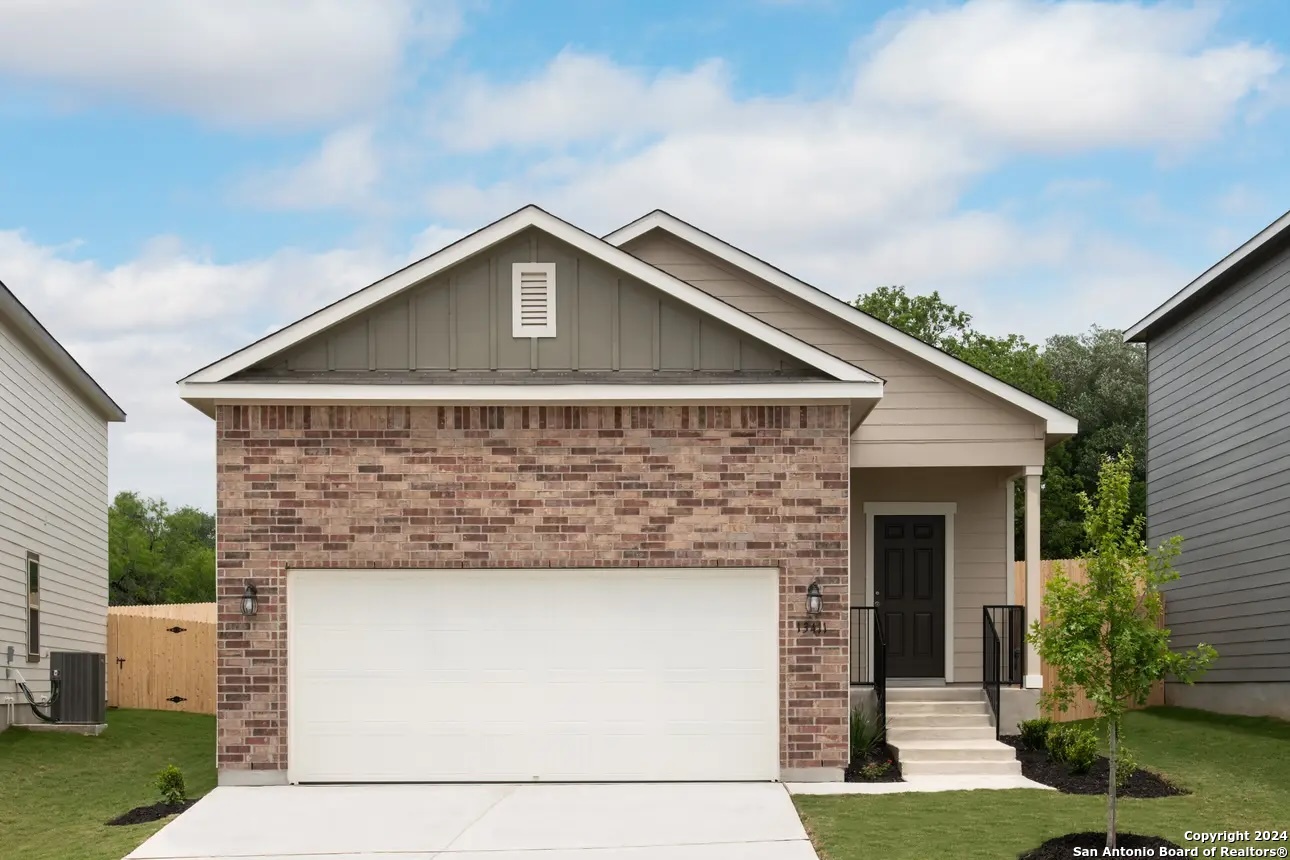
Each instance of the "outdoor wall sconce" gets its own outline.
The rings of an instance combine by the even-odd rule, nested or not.
[[[241,598],[241,613],[243,616],[250,617],[256,614],[258,607],[257,589],[253,583],[247,582]]]
[[[818,581],[813,581],[809,586],[807,590],[807,615],[814,617],[820,615],[822,610],[822,593]]]

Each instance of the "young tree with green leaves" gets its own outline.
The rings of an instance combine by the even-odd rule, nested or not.
[[[1055,669],[1055,684],[1043,694],[1045,703],[1066,711],[1078,690],[1083,692],[1106,727],[1110,767],[1107,812],[1107,847],[1116,847],[1117,766],[1122,758],[1122,717],[1131,707],[1145,705],[1154,684],[1168,677],[1189,683],[1217,657],[1215,648],[1203,643],[1191,650],[1180,652],[1170,650],[1170,631],[1162,626],[1164,606],[1160,586],[1178,577],[1171,563],[1180,551],[1182,538],[1176,535],[1152,551],[1143,542],[1143,516],[1130,516],[1130,495],[1135,458],[1127,451],[1116,458],[1103,459],[1094,500],[1082,491],[1078,496],[1088,548],[1083,557],[1088,579],[1075,583],[1058,566],[1047,584],[1044,599],[1045,621],[1035,624],[1029,634],[1044,662]]]

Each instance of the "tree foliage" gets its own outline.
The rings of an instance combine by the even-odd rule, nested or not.
[[[215,516],[191,507],[182,507],[172,511],[164,500],[143,498],[133,492],[120,492],[109,507],[109,566],[110,604],[121,605],[214,601],[215,596]]]
[[[983,334],[972,327],[972,315],[945,301],[936,291],[926,296],[909,295],[902,287],[880,287],[855,299],[854,306],[1078,418],[1081,433],[1051,449],[1046,457],[1041,515],[1041,550],[1044,558],[1075,558],[1088,549],[1078,494],[1095,491],[1100,463],[1123,449],[1145,450],[1146,424],[1146,353],[1139,344],[1124,344],[1121,331],[1094,327],[1087,333],[1049,337],[1042,349],[1016,334],[997,337]],[[1138,464],[1133,472],[1127,518],[1145,513],[1145,468]],[[1020,519],[1024,516],[1024,495],[1018,486],[1016,558],[1024,558],[1024,542]]]
[[[1145,705],[1154,685],[1168,677],[1188,683],[1215,659],[1215,649],[1203,643],[1188,651],[1171,651],[1169,630],[1163,626],[1164,606],[1160,586],[1178,577],[1171,564],[1180,552],[1182,537],[1175,536],[1149,552],[1143,539],[1143,516],[1130,514],[1130,496],[1135,468],[1133,455],[1127,451],[1117,458],[1105,458],[1101,464],[1095,499],[1080,491],[1078,497],[1088,549],[1082,556],[1088,577],[1082,582],[1073,581],[1058,565],[1046,587],[1044,598],[1045,620],[1034,625],[1029,635],[1044,663],[1055,670],[1054,684],[1042,694],[1046,703],[1065,711],[1078,691],[1086,696],[1107,728],[1110,765],[1108,793],[1108,847],[1115,846],[1116,789],[1123,715],[1130,707]]]
[[[936,291],[927,296],[911,296],[900,286],[883,286],[858,297],[853,304],[857,308],[926,342],[1036,397],[1051,402],[1057,393],[1057,388],[1038,347],[1017,334],[995,337],[981,333],[972,327],[972,315],[945,301]]]
[[[1141,345],[1124,343],[1121,331],[1094,327],[1087,334],[1050,336],[1044,350],[1045,361],[1059,391],[1054,404],[1080,421],[1080,434],[1052,451],[1045,468],[1045,502],[1041,513],[1044,535],[1043,549],[1045,558],[1071,558],[1080,556],[1088,548],[1075,495],[1079,492],[1092,493],[1097,485],[1100,463],[1123,450],[1146,451],[1146,355]],[[1137,461],[1131,475],[1128,518],[1145,514],[1145,463]]]

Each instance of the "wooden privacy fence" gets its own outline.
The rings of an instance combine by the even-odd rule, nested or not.
[[[214,714],[216,701],[215,687],[216,643],[215,604],[175,604],[174,617],[163,614],[171,607],[110,607],[108,615],[107,658],[109,706]]]
[[[1083,560],[1045,560],[1041,562],[1041,592],[1038,598],[1042,601],[1049,580],[1053,575],[1055,567],[1059,565],[1068,578],[1077,582],[1086,582],[1087,574]],[[1092,718],[1096,716],[1093,705],[1080,693],[1076,693],[1073,701],[1064,713],[1048,708],[1046,715],[1059,722],[1065,722]],[[1018,604],[1026,604],[1026,578],[1024,561],[1016,561],[1014,573],[1015,596]],[[1164,684],[1156,684],[1148,700],[1147,706],[1165,705]],[[1050,689],[1056,678],[1055,670],[1044,663],[1042,670],[1044,689]],[[1047,614],[1041,609],[1041,619]]]

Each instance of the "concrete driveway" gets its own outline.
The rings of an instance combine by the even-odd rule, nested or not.
[[[177,858],[209,860],[357,860],[363,858],[434,860],[818,860],[784,786],[773,784],[636,784],[632,785],[404,785],[256,787],[217,788],[129,855],[130,860]]]

